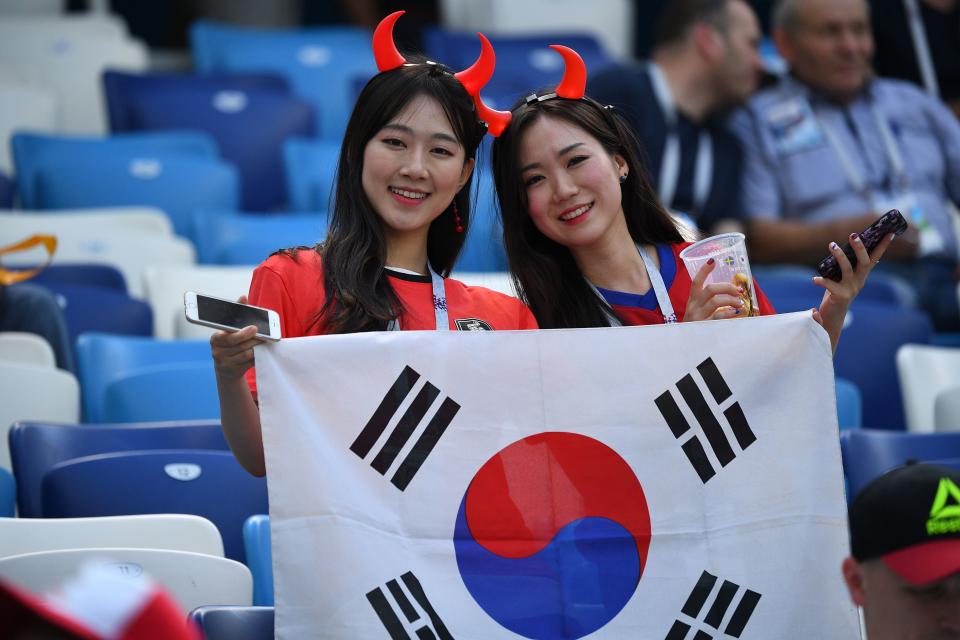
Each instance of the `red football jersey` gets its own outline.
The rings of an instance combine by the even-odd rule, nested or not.
[[[254,270],[248,298],[248,304],[275,310],[279,314],[283,338],[327,334],[321,323],[316,322],[316,317],[325,302],[321,257],[313,250],[300,250],[294,258],[281,254],[271,256]],[[481,287],[471,287],[451,278],[444,280],[450,330],[521,330],[537,328],[536,320],[527,307],[516,298]],[[417,275],[388,271],[389,281],[404,308],[399,320],[402,330],[434,330],[436,324],[430,275]],[[256,395],[255,370],[251,368],[245,375],[252,392]]]
[[[692,281],[678,253],[692,243],[656,244],[660,265],[660,272],[679,322],[683,320],[692,285]],[[597,288],[624,325],[632,326],[665,323],[653,289],[642,295]],[[776,312],[754,279],[754,284],[760,315],[771,315]]]

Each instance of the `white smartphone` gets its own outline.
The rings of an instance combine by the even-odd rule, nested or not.
[[[279,316],[274,310],[243,304],[189,291],[184,294],[185,315],[187,320],[192,323],[226,331],[236,331],[253,324],[258,330],[256,336],[265,340],[276,341],[282,339]]]

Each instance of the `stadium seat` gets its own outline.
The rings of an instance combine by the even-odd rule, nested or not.
[[[960,433],[919,433],[893,432],[870,429],[847,430],[840,434],[843,465],[851,496],[855,496],[859,490],[876,477],[911,460],[924,461],[952,458],[960,458]]]
[[[116,118],[111,111],[111,124],[113,132],[174,129],[198,129],[209,133],[216,141],[223,158],[237,168],[241,182],[241,207],[249,211],[266,211],[284,208],[287,202],[281,150],[284,140],[292,136],[311,137],[314,132],[313,106],[289,93],[285,87],[280,89],[261,85],[243,76],[203,76],[162,74],[138,75],[107,72],[104,76],[104,85],[110,107],[119,111]],[[273,82],[285,84],[281,78]]]
[[[937,431],[960,431],[960,385],[948,387],[939,391],[935,397],[934,406],[934,423],[937,427]]]
[[[277,250],[298,246],[313,246],[325,237],[327,226],[326,214],[321,212],[305,214],[258,214],[223,211],[206,210],[196,212],[194,219],[198,261],[205,264],[240,265],[257,265]]]
[[[248,266],[202,266],[165,267],[150,267],[144,273],[145,294],[154,312],[155,337],[162,339],[184,338],[209,340],[212,329],[190,323],[185,320],[183,295],[185,291],[192,291],[230,300],[237,300],[239,296],[247,294],[253,269]]]
[[[515,101],[541,87],[556,86],[562,78],[564,67],[562,56],[547,47],[551,44],[561,44],[572,48],[578,52],[592,75],[614,63],[595,38],[589,35],[553,33],[549,34],[523,36],[517,35],[501,35],[489,38],[497,57],[497,71],[489,83],[484,87],[482,95],[489,106],[503,110],[509,109]],[[452,32],[440,27],[430,27],[424,30],[424,45],[428,55],[457,71],[463,70],[473,64],[479,54],[480,44],[474,32]]]
[[[335,184],[335,175],[340,153],[340,141],[312,140],[292,138],[284,143],[283,153],[286,181],[291,211],[329,211],[332,205],[332,197]]]
[[[71,344],[75,345],[79,336],[88,332],[98,332],[134,336],[153,336],[152,311],[147,303],[115,290],[92,286],[47,283],[43,285],[57,296],[64,315]]]
[[[64,264],[50,265],[31,279],[32,283],[47,286],[65,285],[91,287],[106,289],[124,294],[128,293],[126,281],[122,273],[116,267],[105,264]]]
[[[10,152],[10,139],[14,132],[19,130],[23,131],[52,132],[56,131],[56,104],[54,94],[40,87],[16,84],[10,84],[0,81],[0,171],[9,175],[13,173],[13,161]]]
[[[42,337],[32,333],[8,331],[1,331],[0,336],[0,361],[16,363],[52,369],[56,367],[55,355],[49,343]]]
[[[794,275],[769,273],[756,276],[761,289],[778,312],[817,308],[822,300],[825,290],[812,282],[812,275],[800,274]],[[881,274],[872,274],[858,294],[857,301],[896,306],[901,306],[896,290],[889,280],[884,279]]]
[[[293,91],[313,105],[317,121],[316,131],[322,138],[340,141],[355,102],[354,83],[355,78],[368,79],[377,73],[370,45],[371,33],[363,29],[343,26],[319,27],[297,30],[278,30],[235,27],[201,20],[193,23],[190,32],[191,49],[195,67],[199,73],[233,73],[266,72],[278,73],[288,80]]]
[[[270,606],[237,607],[229,606],[202,606],[190,612],[189,617],[202,631],[206,640],[274,640],[274,608]]]
[[[900,430],[905,429],[906,421],[894,355],[899,347],[908,343],[925,344],[929,342],[932,331],[930,320],[924,313],[914,310],[855,301],[847,315],[847,324],[843,329],[834,360],[836,375],[854,382],[865,400],[863,408],[863,427]]]
[[[47,471],[57,464],[71,459],[103,453],[138,450],[204,449],[227,451],[228,447],[218,421],[198,421],[177,423],[155,423],[108,425],[82,424],[59,424],[39,422],[20,422],[11,427],[9,439],[13,469],[17,482],[17,505],[20,517],[41,517],[41,494],[42,480]]]
[[[84,518],[0,518],[0,557],[53,550],[85,548],[144,548],[178,550],[223,557],[223,543],[219,532],[213,523],[199,516],[183,514],[150,514]]]
[[[853,382],[838,377],[835,381],[838,417],[838,423],[841,430],[853,428],[858,428],[862,426],[862,397],[858,388]]]
[[[193,365],[212,366],[209,340],[185,341],[161,341],[154,338],[87,333],[79,338],[77,344],[77,371],[83,393],[83,413],[85,422],[103,422],[106,396],[111,385],[129,376],[159,365]]]
[[[100,75],[107,68],[141,71],[147,67],[147,51],[144,45],[127,37],[120,22],[119,26],[105,19],[97,20],[46,19],[40,20],[27,18],[15,19],[5,18],[0,24],[0,59],[7,65],[30,71],[55,93],[57,104],[57,127],[59,131],[71,133],[100,134],[106,130],[105,110],[99,84]]]
[[[250,475],[227,450],[173,450],[127,451],[91,455],[63,461],[50,468],[43,476],[41,494],[42,517],[65,518],[162,513],[184,513],[204,517],[214,523],[220,532],[226,557],[244,562],[243,524],[250,515],[266,512],[268,508],[266,480]]]
[[[111,265],[121,272],[132,297],[143,297],[143,273],[147,265],[166,266],[184,266],[195,264],[195,251],[191,242],[172,235],[172,226],[163,212],[155,209],[146,210],[135,208],[129,214],[123,209],[97,210],[93,213],[0,214],[0,243],[11,244],[34,234],[41,233],[56,235],[58,239],[57,249],[53,259],[53,265],[82,263]],[[45,254],[38,249],[4,256],[4,264],[9,267],[33,266],[45,260]]]
[[[473,211],[464,245],[454,269],[456,275],[461,271],[472,272],[506,272],[508,268],[502,237],[502,227],[497,213],[494,187],[488,173],[483,173],[473,180],[477,185],[473,190],[474,200]]]
[[[54,589],[83,565],[93,560],[105,560],[122,572],[146,573],[169,592],[181,609],[188,611],[212,602],[236,605],[250,605],[252,597],[252,580],[248,569],[241,563],[225,558],[210,555],[163,549],[105,548],[92,548],[38,552],[0,558],[0,577],[30,591],[40,592]]]
[[[10,362],[0,360],[0,387],[3,391],[3,400],[0,404],[0,468],[11,469],[11,462],[7,434],[13,423],[20,420],[43,420],[69,422],[77,422],[79,418],[80,392],[77,380],[72,374],[55,368]]]
[[[0,466],[0,517],[12,519],[15,514],[15,501],[16,493],[14,475],[7,469]]]
[[[274,602],[272,553],[269,515],[259,514],[250,516],[243,525],[243,539],[247,566],[250,568],[254,583],[254,592],[253,599],[254,605],[273,606]]]
[[[220,411],[216,381],[212,359],[203,363],[182,363],[151,366],[138,369],[108,384],[104,392],[102,421],[112,423],[182,420],[219,419]]]
[[[896,354],[896,363],[907,421],[907,429],[916,432],[931,432],[937,430],[940,425],[936,423],[934,416],[934,405],[937,394],[944,389],[960,384],[960,348],[941,347],[919,344],[905,344],[899,348]]]

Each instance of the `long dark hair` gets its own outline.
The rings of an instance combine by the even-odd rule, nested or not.
[[[326,239],[314,248],[323,258],[323,283],[326,299],[313,322],[324,324],[326,332],[337,333],[382,330],[402,312],[402,305],[388,281],[384,270],[387,252],[385,235],[380,217],[369,201],[362,184],[363,161],[366,144],[412,100],[420,96],[432,97],[439,103],[465,153],[465,162],[474,157],[486,129],[478,119],[472,98],[446,68],[417,55],[405,55],[409,64],[376,75],[367,83],[358,97],[344,135],[338,164],[333,206]],[[472,180],[468,180],[445,211],[433,221],[428,231],[427,252],[431,267],[444,278],[449,274],[463,245],[470,218],[470,193]],[[453,210],[455,205],[464,231],[457,233]]]
[[[494,143],[492,156],[494,177],[503,225],[504,241],[511,274],[520,297],[531,309],[541,328],[595,327],[608,325],[604,307],[583,277],[569,249],[548,238],[537,229],[528,213],[528,200],[519,165],[520,142],[525,131],[540,118],[546,116],[566,121],[584,130],[595,138],[607,153],[622,155],[630,169],[622,186],[622,205],[628,230],[634,242],[642,244],[683,242],[684,238],[671,217],[663,208],[649,182],[639,157],[639,143],[627,122],[612,110],[589,98],[576,99],[551,98],[529,104],[523,99],[514,106],[511,124]]]

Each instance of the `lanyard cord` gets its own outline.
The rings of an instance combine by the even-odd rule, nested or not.
[[[642,260],[653,290],[665,324],[676,323],[677,318],[663,279],[659,271],[651,258],[641,246],[637,243],[636,248]],[[615,314],[612,308],[594,284],[588,280],[584,278],[591,289],[601,302],[609,326],[616,327],[622,326],[622,322]]]

